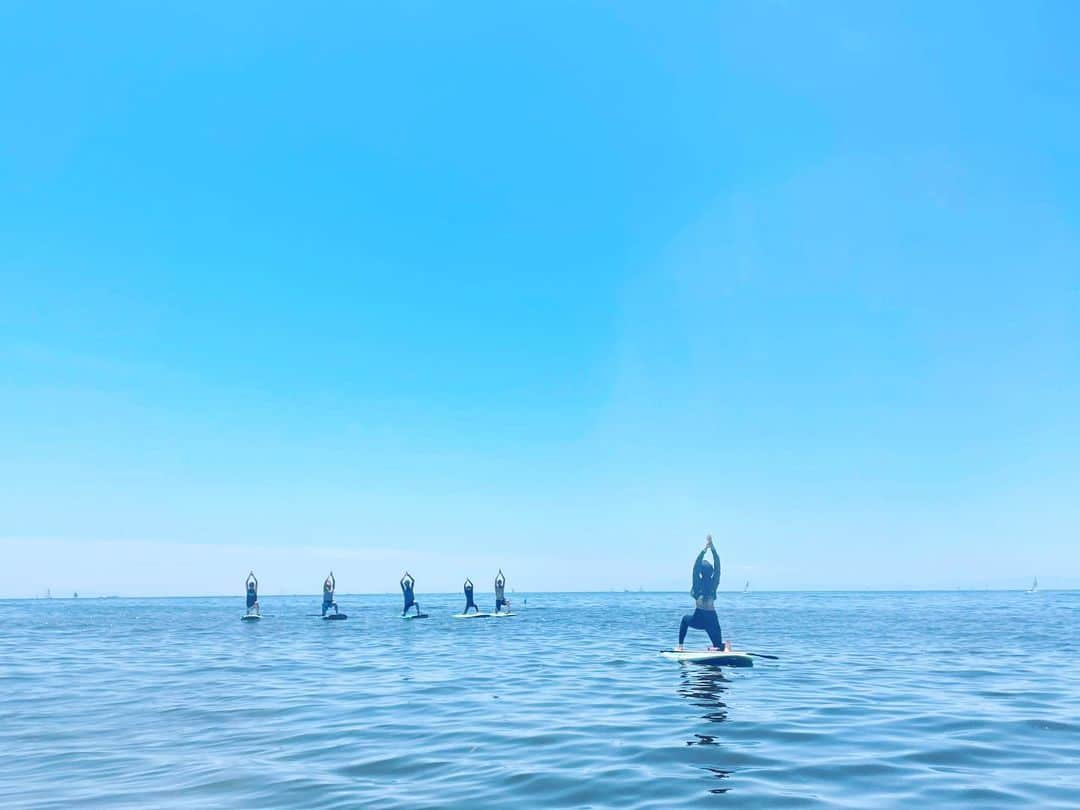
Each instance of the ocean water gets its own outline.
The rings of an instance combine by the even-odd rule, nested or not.
[[[737,648],[780,656],[749,669],[723,670],[666,661],[656,654],[673,642],[679,618],[691,606],[687,594],[542,594],[516,595],[516,616],[503,619],[453,621],[460,597],[418,595],[430,619],[402,622],[397,596],[338,596],[347,622],[320,621],[318,597],[264,597],[261,623],[242,623],[243,598],[0,601],[0,807],[472,807],[1068,807],[1080,807],[1080,593],[722,593],[718,604],[724,631]]]

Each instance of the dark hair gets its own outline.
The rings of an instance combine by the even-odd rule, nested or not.
[[[702,560],[695,570],[691,594],[695,599],[703,597],[715,599],[716,595],[718,580],[715,569],[709,562]]]

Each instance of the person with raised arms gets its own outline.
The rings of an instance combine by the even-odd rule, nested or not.
[[[246,593],[246,614],[251,616],[254,607],[254,615],[260,615],[260,609],[257,592],[258,582],[252,570],[245,581]]]
[[[336,582],[332,570],[328,576],[324,581],[323,590],[322,614],[324,618],[329,608],[333,607],[335,615],[339,613],[338,607],[335,598]]]
[[[494,583],[495,587],[495,613],[498,614],[503,606],[509,608],[510,602],[505,597],[505,590],[506,578],[500,568]]]
[[[415,602],[414,594],[415,578],[406,571],[400,582],[400,586],[402,590],[404,598],[404,607],[401,615],[404,616],[408,613],[410,607],[415,607],[416,615],[420,616],[420,606]]]
[[[681,652],[688,629],[692,627],[707,632],[713,645],[710,649],[715,650],[728,649],[729,645],[724,644],[715,606],[715,601],[720,570],[719,559],[710,534],[708,535],[705,546],[697,557],[693,568],[691,596],[696,600],[694,614],[685,615],[681,621],[679,633],[679,643],[674,649]],[[704,559],[706,551],[711,553],[712,563]]]
[[[479,609],[474,600],[474,586],[470,578],[467,577],[464,583],[464,592],[467,602],[463,614],[467,613],[470,607],[479,613]]]

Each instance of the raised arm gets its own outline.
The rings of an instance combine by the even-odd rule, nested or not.
[[[706,549],[711,553],[714,569],[718,578],[720,574],[720,563],[719,558],[712,540],[711,534],[707,536]]]
[[[249,583],[254,583],[256,590],[258,586],[258,581],[253,572],[250,572],[247,579],[245,581],[245,586]]]
[[[695,582],[700,571],[701,565],[707,548],[703,548],[696,558],[692,571],[692,577]]]
[[[467,577],[465,581],[465,585],[468,586],[472,587],[473,585],[470,578]]]

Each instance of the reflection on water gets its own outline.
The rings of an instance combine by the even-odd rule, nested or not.
[[[710,767],[706,767],[703,769],[711,773],[718,779],[726,779],[733,771]],[[708,792],[712,794],[721,794],[726,793],[731,789],[727,787],[720,787],[716,788],[710,788]]]
[[[706,710],[704,714],[699,715],[700,719],[710,723],[723,723],[727,718],[727,707],[721,698],[729,687],[730,681],[724,677],[722,669],[705,666],[684,666],[681,674],[678,692],[681,696],[688,699],[691,705]],[[721,746],[722,741],[717,734],[695,732],[692,739],[686,741],[687,746]],[[717,779],[727,779],[733,771],[713,766],[704,766],[701,768]],[[709,789],[708,793],[719,794],[728,792],[729,787],[715,787]]]
[[[684,666],[677,693],[689,699],[692,705],[709,710],[700,718],[715,723],[723,722],[727,716],[726,705],[721,699],[722,693],[726,691],[730,682],[724,676],[720,668],[696,666]]]

